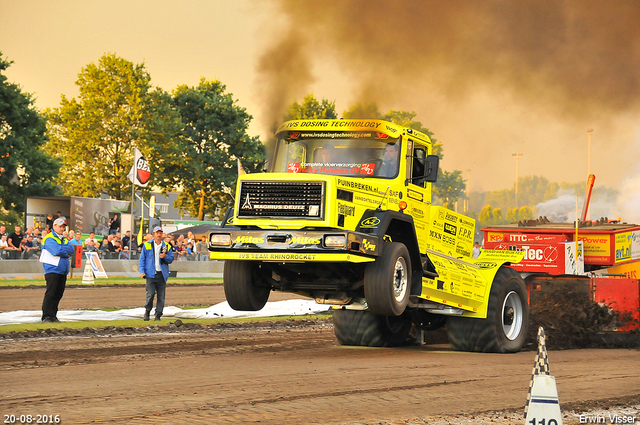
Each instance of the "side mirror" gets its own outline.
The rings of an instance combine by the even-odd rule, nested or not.
[[[425,172],[425,176],[424,181],[434,183],[437,181],[439,162],[439,157],[436,155],[428,155],[426,159],[427,165]]]

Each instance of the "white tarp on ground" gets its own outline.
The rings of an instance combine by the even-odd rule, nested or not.
[[[164,323],[170,319],[236,318],[259,317],[318,314],[329,310],[330,305],[318,304],[310,300],[285,300],[287,301],[269,302],[261,311],[236,311],[230,308],[227,302],[223,302],[208,308],[190,309],[185,310],[171,306],[165,307],[162,318]],[[141,319],[144,314],[144,307],[113,311],[91,310],[58,310],[58,318],[63,322],[94,320],[116,320]],[[0,313],[0,325],[27,323],[37,323],[41,321],[42,311],[31,311],[19,310]],[[154,309],[151,314],[153,320]]]

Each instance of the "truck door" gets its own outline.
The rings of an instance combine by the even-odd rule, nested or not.
[[[425,253],[427,245],[427,232],[429,216],[429,210],[431,198],[431,184],[425,181],[425,175],[427,172],[427,160],[428,150],[426,145],[414,140],[409,139],[407,147],[407,177],[408,181],[407,190],[407,211],[413,217],[416,229],[417,237],[421,253]]]

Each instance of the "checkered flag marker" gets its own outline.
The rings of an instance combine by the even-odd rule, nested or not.
[[[538,335],[538,348],[535,360],[528,392],[527,400],[524,412],[525,420],[526,425],[532,424],[562,425],[562,419],[556,385],[554,377],[550,375],[549,365],[546,347],[545,336],[543,328],[539,326]]]

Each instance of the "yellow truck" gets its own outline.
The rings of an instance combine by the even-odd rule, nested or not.
[[[431,205],[432,185],[437,179],[439,160],[432,152],[432,143],[428,136],[418,131],[381,120],[348,119],[334,120],[290,120],[277,128],[275,150],[267,172],[243,175],[238,178],[234,207],[229,209],[221,227],[208,234],[211,259],[224,260],[223,285],[228,304],[235,310],[254,311],[264,307],[271,291],[294,292],[334,306],[334,333],[341,345],[396,346],[407,342],[412,323],[424,330],[433,330],[446,324],[451,347],[457,350],[489,352],[516,352],[523,346],[529,321],[527,289],[521,275],[505,265],[522,261],[522,251],[485,251],[477,258],[471,258],[475,221],[448,209]]]

